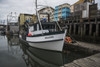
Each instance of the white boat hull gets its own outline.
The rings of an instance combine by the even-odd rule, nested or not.
[[[33,47],[44,49],[57,51],[62,51],[63,49],[63,40],[59,40],[59,41],[45,42],[41,43],[30,43],[29,41],[29,45]]]
[[[32,36],[34,37],[30,36],[26,37],[26,41],[29,45],[33,47],[38,48],[49,50],[58,51],[62,51],[63,49],[65,36],[66,32],[65,33],[64,32],[62,33],[53,34],[45,35],[41,36],[43,35],[37,36]]]

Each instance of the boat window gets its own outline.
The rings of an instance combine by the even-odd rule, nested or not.
[[[55,31],[55,25],[43,25],[43,29],[45,30],[49,30],[49,32],[51,32]]]
[[[37,30],[39,30],[39,24],[37,24]]]
[[[37,29],[37,25],[34,25],[34,31],[38,30]]]

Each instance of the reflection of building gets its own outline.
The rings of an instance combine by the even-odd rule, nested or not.
[[[66,3],[55,7],[55,16],[54,14],[55,18],[55,21],[59,21],[61,18],[65,20],[70,14],[70,4]]]
[[[9,52],[14,55],[17,56],[19,55],[19,52],[21,52],[20,49],[19,40],[18,36],[7,36],[8,44],[8,52]]]
[[[19,45],[19,40],[18,36],[8,36],[7,39],[8,39],[8,43],[10,46],[14,46]]]
[[[50,7],[45,7],[47,8],[43,8],[38,11],[40,16],[40,20],[47,19],[45,20],[49,21],[47,20],[54,21],[54,13],[53,15],[54,11],[54,8]]]
[[[19,17],[19,21],[20,25],[23,25],[25,21],[26,23],[26,21],[30,23],[35,23],[36,21],[36,16],[33,14],[20,14]]]
[[[6,27],[8,26],[4,25],[0,25],[0,34],[6,34]]]

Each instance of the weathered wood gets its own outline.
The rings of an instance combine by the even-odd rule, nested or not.
[[[80,66],[74,63],[68,63],[70,64],[65,64],[64,67],[80,67]]]
[[[100,67],[100,53],[93,55],[88,57],[76,60],[71,63],[63,65],[65,66],[63,67]]]
[[[66,43],[65,44],[66,48],[68,46],[72,47],[72,46],[77,48],[78,46],[78,50],[81,51],[82,51],[90,53],[95,53],[100,52],[100,48],[99,44],[93,44],[85,42],[77,41],[77,43],[73,43],[69,45]]]

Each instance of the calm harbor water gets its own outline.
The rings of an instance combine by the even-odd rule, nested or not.
[[[64,65],[65,64],[72,62],[73,60],[81,58],[86,57],[86,55],[73,52],[67,51],[65,52],[67,53],[63,53],[50,51],[38,49],[31,47],[27,44],[24,43],[19,40],[18,36],[7,36],[9,37],[5,36],[1,36],[0,34],[0,67],[59,67]]]

